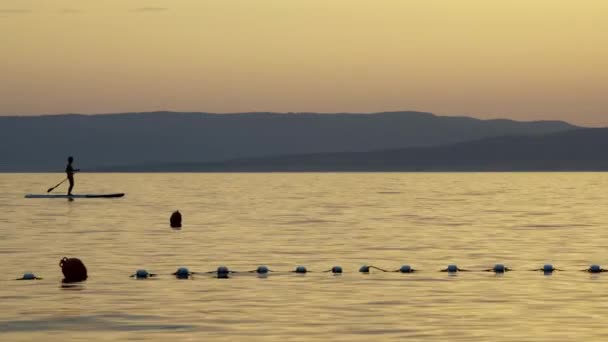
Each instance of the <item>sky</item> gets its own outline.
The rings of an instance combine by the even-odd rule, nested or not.
[[[402,110],[426,111],[442,115],[467,115],[482,118],[509,118],[519,120],[564,120],[585,126],[608,126],[608,0],[593,0],[203,0],[0,0],[0,115],[132,112],[164,110],[219,112],[269,111],[286,112],[372,112]]]

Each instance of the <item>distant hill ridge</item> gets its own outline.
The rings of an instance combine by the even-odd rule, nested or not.
[[[356,152],[443,145],[492,137],[515,135],[539,135],[570,130],[578,127],[559,121],[520,122],[511,120],[483,120],[466,117],[439,116],[422,112],[386,112],[373,114],[263,113],[214,114],[208,113],[151,112],[95,115],[66,114],[62,115],[0,117],[0,171],[62,171],[66,155],[74,155],[78,166],[84,169],[107,169],[120,166],[183,162],[188,161],[204,163],[237,159],[320,153]]]
[[[595,128],[591,129],[581,129],[538,136],[508,136],[487,138],[475,141],[432,147],[423,147],[365,152],[351,152],[296,155],[262,158],[240,159],[214,163],[185,163],[134,165],[127,167],[110,169],[114,171],[185,172],[392,172],[431,171],[608,171],[608,128]]]

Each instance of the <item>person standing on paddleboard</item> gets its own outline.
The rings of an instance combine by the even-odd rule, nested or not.
[[[65,171],[67,175],[67,178],[69,182],[68,196],[72,196],[72,190],[74,186],[74,173],[80,171],[80,169],[74,169],[72,165],[74,159],[71,155],[69,158],[68,156],[68,163]]]

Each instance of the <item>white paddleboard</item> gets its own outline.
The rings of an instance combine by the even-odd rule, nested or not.
[[[122,197],[126,194],[122,193],[113,193],[109,194],[75,194],[71,195],[61,194],[29,194],[25,195],[25,198],[65,198],[63,199],[70,198],[117,198]]]

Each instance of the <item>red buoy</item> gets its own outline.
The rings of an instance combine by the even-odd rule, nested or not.
[[[69,258],[65,257],[60,260],[59,266],[61,267],[64,278],[63,282],[78,282],[83,281],[87,279],[87,270],[85,266],[81,260],[77,258]]]
[[[181,213],[177,210],[178,211],[173,212],[170,218],[170,226],[173,228],[181,228],[182,226],[182,217]]]

